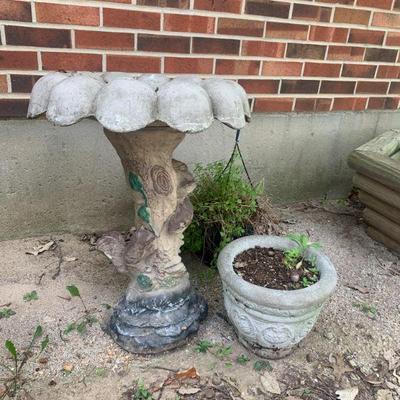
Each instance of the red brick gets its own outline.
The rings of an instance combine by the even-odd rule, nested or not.
[[[372,24],[372,25],[377,26],[386,27],[399,28],[400,24],[400,14],[395,14],[380,12],[376,12],[373,17]]]
[[[8,91],[7,76],[5,75],[0,75],[0,93],[7,93]]]
[[[331,106],[332,102],[333,99],[316,99],[315,111],[320,112],[326,111],[330,111]]]
[[[246,41],[246,40],[242,42],[242,55],[251,56],[270,57],[274,57],[281,58],[284,56],[286,45],[285,43],[270,42],[254,41]]]
[[[34,85],[41,77],[42,76],[34,75],[11,75],[11,91],[14,93],[29,93],[31,92]]]
[[[384,109],[385,105],[385,100],[387,99],[380,97],[373,97],[369,98],[367,109]]]
[[[188,9],[190,6],[190,0],[136,0],[136,4],[139,5],[151,6],[160,7],[167,7],[171,8]],[[126,0],[127,3],[131,3],[131,0]]]
[[[69,30],[59,29],[34,28],[19,26],[5,26],[6,43],[10,45],[31,46],[58,48],[71,48],[71,35]]]
[[[281,87],[281,93],[301,93],[305,94],[310,93],[318,93],[319,81],[315,80],[282,80]]]
[[[246,0],[246,4],[245,11],[248,14],[267,16],[271,17],[284,18],[288,18],[289,16],[290,4],[282,2],[270,0]]]
[[[232,39],[226,39],[204,38],[194,37],[192,44],[192,53],[209,54],[229,54],[238,55],[240,47],[240,41]]]
[[[399,108],[400,102],[400,98],[396,97],[397,98],[389,97],[391,98],[386,98],[385,105],[385,109],[397,110]]]
[[[400,46],[400,32],[389,32],[387,33],[386,44],[388,46]]]
[[[326,46],[307,44],[292,43],[288,43],[287,47],[286,56],[289,58],[315,59],[324,59],[325,56]]]
[[[322,27],[324,26],[311,26],[310,29],[309,40],[318,41],[335,42],[339,42],[346,43],[348,34],[348,29],[346,28]]]
[[[345,110],[360,111],[365,110],[367,102],[367,98],[335,98],[333,104],[332,110],[335,111],[347,111]]]
[[[196,74],[211,74],[213,70],[213,59],[201,58],[190,58],[170,57],[166,57],[164,61],[164,73],[173,73]]]
[[[32,22],[31,11],[31,7],[30,2],[17,1],[13,0],[0,0],[0,20],[21,21],[28,22]]]
[[[354,24],[363,25],[368,25],[370,16],[370,11],[362,10],[358,10],[346,8],[340,8],[340,7],[335,9],[334,22]]]
[[[194,9],[199,9],[213,11],[233,13],[240,13],[241,11],[242,1],[246,0],[228,0],[230,1],[222,0],[212,0],[214,1],[206,0],[195,0],[194,5]]]
[[[321,99],[303,98],[299,98],[297,99],[296,100],[295,107],[295,111],[298,112],[308,112],[329,111],[331,105],[332,99]]]
[[[210,33],[214,33],[215,19],[216,18],[210,17],[192,15],[172,14],[164,14],[164,30],[168,31],[183,32]]]
[[[289,98],[258,98],[255,100],[254,111],[257,112],[288,112],[292,111],[293,103],[293,99]]]
[[[103,26],[113,27],[130,28],[136,29],[151,30],[160,30],[160,14],[148,12],[117,9],[113,9],[105,8],[103,11]]]
[[[264,61],[262,71],[263,76],[300,76],[302,69],[302,63],[298,62],[276,61]]]
[[[28,99],[0,99],[0,117],[4,118],[5,117],[9,118],[14,117],[21,117],[26,118],[29,101]]]
[[[216,60],[216,73],[224,75],[258,75],[260,65],[260,61],[246,60]]]
[[[244,80],[239,80],[239,84],[245,89],[247,93],[251,93],[255,94],[260,93],[277,93],[278,91],[279,84],[279,80],[256,80],[246,79]]]
[[[370,97],[368,105],[368,109],[382,109],[397,110],[399,106],[399,102],[400,100],[399,98],[385,97]]]
[[[380,65],[378,69],[377,76],[377,78],[379,78],[400,79],[400,66],[392,66]]]
[[[38,22],[62,24],[87,25],[90,26],[98,26],[100,21],[99,10],[98,8],[92,7],[69,5],[54,4],[46,3],[39,3],[35,2],[36,16]]]
[[[393,0],[357,0],[357,6],[386,9],[390,10],[393,2]]]
[[[334,4],[340,4],[349,5],[353,5],[355,0],[319,0],[320,2]]]
[[[102,71],[102,56],[98,54],[87,54],[73,53],[51,52],[42,52],[42,62],[44,70],[54,70],[77,71]]]
[[[137,49],[142,51],[159,52],[185,53],[189,53],[190,49],[190,37],[162,36],[146,34],[138,34],[137,43]]]
[[[110,2],[120,3],[131,4],[131,0],[106,0]]]
[[[38,68],[37,59],[37,52],[19,51],[0,51],[0,69],[30,70],[35,70]]]
[[[262,37],[264,33],[264,21],[252,21],[243,19],[225,18],[220,18],[218,22],[218,27],[217,32],[221,34],[239,35],[246,36],[255,36]]]
[[[317,21],[326,22],[330,21],[331,12],[331,8],[327,7],[323,7],[310,5],[298,4],[294,3],[293,8],[292,19],[300,19]]]
[[[298,40],[306,40],[308,33],[308,25],[295,24],[272,22],[267,22],[266,31],[266,37],[277,38],[293,39]]]
[[[297,100],[296,98],[295,104],[294,111],[299,112],[305,112],[314,111],[315,105],[315,99],[310,99],[306,98],[302,99],[298,98]]]
[[[387,91],[389,84],[389,82],[383,82],[365,81],[361,81],[357,83],[356,92],[357,93],[366,93],[381,94],[385,94]]]
[[[395,0],[393,8],[395,10],[400,10],[400,0]]]
[[[342,75],[344,77],[357,77],[370,78],[374,78],[377,66],[372,65],[354,64],[346,64],[343,66]]]
[[[365,61],[387,62],[395,62],[397,58],[398,51],[393,49],[371,48],[367,48],[365,54]]]
[[[354,93],[354,89],[356,84],[355,82],[339,81],[322,81],[320,91],[320,93],[325,93],[323,94],[331,93],[350,94]]]
[[[376,44],[380,45],[383,43],[385,32],[383,31],[377,31],[358,29],[351,29],[349,37],[349,43],[357,43]]]
[[[161,59],[157,57],[138,56],[122,55],[107,55],[107,71],[137,72],[140,73],[159,73],[161,70]]]
[[[104,32],[96,31],[84,31],[77,30],[75,33],[75,44],[77,48],[98,49],[128,50],[134,50],[134,35],[129,33]]]
[[[306,63],[305,66],[304,72],[304,76],[313,76],[318,77],[316,76],[327,77],[339,77],[341,68],[341,64],[316,63]]]
[[[390,88],[389,93],[394,94],[400,94],[400,82],[392,82],[390,86]]]
[[[361,47],[336,46],[329,46],[327,58],[330,60],[334,60],[355,61],[362,61],[364,56],[365,49]]]

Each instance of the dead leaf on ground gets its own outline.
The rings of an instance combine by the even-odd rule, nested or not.
[[[333,374],[334,376],[336,381],[339,382],[343,375],[347,372],[353,372],[353,368],[347,365],[342,354],[338,354],[334,355],[330,355],[329,357],[330,365],[326,366],[333,369]]]
[[[280,386],[276,378],[271,374],[267,372],[260,376],[260,379],[262,390],[265,394],[271,393],[274,394],[281,394],[281,391]]]
[[[368,375],[363,375],[362,377],[364,381],[374,386],[378,386],[382,384],[383,382],[381,378],[376,374],[374,373],[372,373]]]
[[[26,251],[26,254],[32,255],[36,256],[46,251],[50,250],[55,243],[55,241],[50,241],[45,244],[38,246],[34,247],[32,251]]]
[[[69,257],[67,256],[63,258],[63,261],[68,262],[72,262],[78,260],[78,258],[76,257]]]
[[[201,389],[199,388],[194,388],[196,387],[190,388],[186,388],[182,387],[178,389],[178,394],[183,395],[192,395],[197,393],[201,391]]]
[[[337,390],[336,393],[338,400],[354,400],[358,394],[359,390],[357,386],[355,387],[353,387],[341,390]]]
[[[387,380],[388,381],[385,381],[386,384],[388,388],[394,391],[400,396],[400,386],[398,386],[391,382]]]
[[[381,389],[377,391],[376,396],[376,400],[393,400],[393,396],[391,391],[387,389]]]
[[[175,378],[178,379],[182,380],[187,379],[195,379],[199,377],[196,368],[192,367],[186,370],[180,371],[179,371],[175,374]]]
[[[74,365],[70,363],[64,363],[63,366],[63,371],[70,373],[74,369]]]
[[[369,293],[369,289],[367,289],[367,288],[356,285],[344,285],[349,288],[357,291],[363,294],[367,294]]]
[[[386,351],[385,350],[383,355],[385,360],[388,362],[388,367],[389,371],[391,371],[395,369],[399,366],[400,362],[400,358],[397,354],[393,349],[390,349]]]

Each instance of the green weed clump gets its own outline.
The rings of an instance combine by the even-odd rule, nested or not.
[[[250,220],[256,213],[258,205],[257,200],[263,192],[263,185],[259,184],[253,187],[245,177],[243,167],[234,161],[227,168],[224,161],[217,161],[205,166],[199,165],[195,166],[194,175],[198,185],[190,197],[194,210],[194,219],[184,233],[184,250],[199,254],[204,262],[214,265],[219,253],[223,247],[233,240],[246,234],[251,226]]]

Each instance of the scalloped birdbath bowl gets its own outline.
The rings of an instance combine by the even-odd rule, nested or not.
[[[105,134],[119,155],[130,188],[135,209],[135,218],[127,238],[118,232],[109,232],[98,240],[97,248],[107,256],[118,271],[130,276],[130,283],[125,293],[113,310],[108,327],[109,332],[116,342],[126,350],[137,353],[155,353],[180,346],[191,333],[197,332],[200,323],[207,313],[207,305],[204,299],[192,290],[186,269],[179,255],[184,231],[191,221],[193,212],[188,196],[195,187],[193,178],[185,164],[172,158],[173,151],[184,138],[186,133],[196,133],[207,129],[215,119],[235,129],[241,129],[251,118],[246,92],[236,82],[219,79],[202,79],[184,76],[172,80],[163,75],[143,75],[137,79],[126,73],[107,73],[101,76],[89,73],[80,74],[51,73],[41,78],[34,86],[28,111],[28,117],[34,117],[45,112],[47,119],[57,125],[70,125],[86,117],[94,116],[103,126]]]

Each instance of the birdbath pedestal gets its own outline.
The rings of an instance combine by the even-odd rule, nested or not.
[[[179,250],[183,242],[183,231],[191,221],[193,214],[192,206],[187,196],[195,187],[194,181],[185,164],[171,158],[173,151],[186,135],[161,123],[135,132],[117,133],[105,129],[105,134],[116,150],[121,160],[127,180],[132,190],[135,207],[135,221],[127,239],[118,232],[111,232],[105,235],[97,242],[97,246],[112,262],[119,272],[129,275],[131,281],[125,294],[114,309],[109,326],[111,335],[124,348],[132,352],[147,353],[174,348],[190,334],[197,331],[199,323],[207,314],[207,306],[205,300],[191,289],[187,271],[179,255]]]

